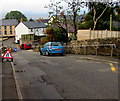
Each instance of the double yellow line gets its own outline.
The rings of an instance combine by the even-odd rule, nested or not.
[[[111,63],[109,63],[110,66],[112,71],[115,71],[113,72],[117,71],[113,64]]]
[[[106,60],[101,59],[97,59],[86,57],[78,57],[81,58],[92,60],[97,60],[102,62],[95,62],[96,63],[103,63],[103,62],[109,64],[109,65],[111,69],[111,71],[116,72],[118,71],[116,69],[113,64],[114,62],[115,64],[119,62]],[[86,61],[84,60],[78,60],[75,62]]]

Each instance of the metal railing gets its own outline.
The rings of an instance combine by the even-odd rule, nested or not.
[[[64,46],[70,48],[76,47],[80,48],[78,47],[83,47],[84,49],[84,55],[86,55],[86,49],[87,51],[86,47],[97,47],[95,48],[96,52],[95,54],[98,55],[98,48],[102,46],[107,46],[111,47],[111,49],[110,54],[112,58],[113,54],[113,49],[117,47],[116,46],[115,44],[103,44],[97,45],[94,44],[90,45],[84,45],[72,46]]]

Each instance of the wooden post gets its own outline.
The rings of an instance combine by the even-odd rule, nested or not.
[[[112,29],[112,13],[110,16],[110,32]]]
[[[91,27],[90,30],[90,35],[89,39],[91,39]]]

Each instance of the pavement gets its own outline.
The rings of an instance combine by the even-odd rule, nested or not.
[[[10,62],[8,61],[4,61],[2,67],[3,68],[2,71],[2,76],[3,74],[2,79],[2,100],[7,100],[8,99],[9,100],[10,98],[11,101],[17,99],[18,99],[17,91],[16,90],[16,86],[13,73],[12,66]]]

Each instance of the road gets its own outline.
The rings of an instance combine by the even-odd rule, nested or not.
[[[101,57],[91,56],[72,55],[60,56],[41,56],[31,51],[24,50],[20,51],[17,52],[12,55],[14,56],[14,60],[16,76],[18,80],[20,86],[21,92],[20,90],[23,99],[57,99],[61,98],[68,99],[117,99],[118,97],[118,64],[117,59]],[[114,69],[112,69],[113,67],[114,65]]]
[[[1,56],[0,58],[0,101],[2,100],[2,76],[3,78],[2,71],[2,67]],[[1,55],[1,51],[0,49],[0,53]]]
[[[79,55],[67,54],[64,56],[42,56],[38,54],[40,53],[36,53],[31,50],[22,50],[22,52],[19,48],[18,51],[13,53],[12,53],[14,58],[13,67],[13,73],[15,73],[14,77],[15,75],[16,88],[19,99],[118,99],[118,73],[119,75],[118,68],[118,60],[114,58],[108,57],[99,56]],[[10,41],[4,42],[5,45],[9,47],[15,47],[11,45],[14,39],[10,39]],[[2,64],[6,67],[4,63]]]

